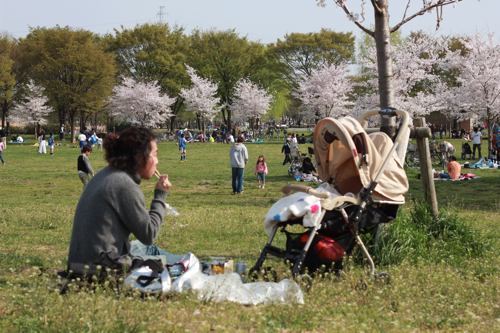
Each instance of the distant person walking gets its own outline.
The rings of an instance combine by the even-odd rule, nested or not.
[[[446,135],[446,130],[442,124],[441,124],[439,128],[440,139],[443,139],[443,135]]]
[[[291,162],[290,155],[291,151],[289,141],[290,143],[290,139],[288,138],[287,138],[282,148],[281,153],[285,153],[285,158],[283,164],[284,167],[287,163]]]
[[[231,146],[230,151],[230,162],[232,170],[232,184],[233,194],[242,194],[243,190],[243,183],[244,171],[245,165],[249,162],[248,153],[247,149],[243,143],[244,139],[238,136],[237,143]]]
[[[183,132],[181,135],[180,133],[179,146],[179,151],[181,151],[181,155],[180,162],[186,162],[186,144],[187,142],[185,138],[185,134]]]
[[[263,155],[260,155],[257,162],[255,167],[254,174],[257,175],[258,183],[258,188],[260,188],[264,189],[265,185],[265,177],[268,173],[268,169]],[[261,180],[262,182],[262,187],[261,184]]]
[[[471,158],[475,158],[476,147],[478,150],[479,158],[481,158],[481,150],[482,138],[482,134],[478,129],[477,127],[474,127],[474,131],[471,135],[471,137],[473,141],[473,157]]]
[[[49,134],[48,142],[50,153],[50,155],[54,155],[53,150],[54,152],[54,146],[55,144],[53,134],[51,131]]]
[[[60,130],[60,139],[61,141],[65,141],[66,127],[66,125],[64,124],[62,124]]]
[[[90,179],[89,174],[91,174],[93,178],[94,176],[94,172],[91,166],[89,161],[88,156],[92,151],[92,148],[87,145],[82,148],[82,153],[78,158],[77,164],[79,177],[83,184],[83,189],[86,186]]]
[[[81,153],[83,153],[83,147],[85,146],[86,142],[86,135],[82,133],[81,132],[78,136],[79,144],[80,149],[81,147]]]
[[[46,132],[45,132],[43,127],[41,127],[41,130],[39,138],[40,140],[39,148],[38,152],[41,154],[43,151],[43,154],[46,154]]]
[[[3,165],[5,165],[5,162],[3,158],[2,153],[4,146],[3,141],[0,141],[0,159]]]
[[[3,144],[3,149],[7,148],[6,147],[6,145],[7,139],[6,141],[7,134],[7,130],[4,128],[0,128],[0,140]]]

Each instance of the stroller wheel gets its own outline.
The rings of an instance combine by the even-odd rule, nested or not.
[[[390,274],[386,272],[381,272],[375,275],[375,281],[377,284],[386,285],[390,283]]]

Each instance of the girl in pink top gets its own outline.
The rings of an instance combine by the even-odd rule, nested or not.
[[[264,156],[260,155],[256,164],[254,172],[257,176],[259,186],[257,187],[262,188],[266,187],[265,186],[265,175],[267,175],[268,171]],[[262,182],[262,187],[261,186],[261,180]]]

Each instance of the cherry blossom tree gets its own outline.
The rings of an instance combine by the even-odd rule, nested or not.
[[[209,79],[205,79],[197,75],[195,70],[186,64],[188,75],[193,83],[193,87],[189,89],[183,88],[180,91],[180,96],[185,99],[186,109],[187,111],[191,111],[195,113],[198,119],[198,124],[200,125],[206,121],[211,122],[215,115],[221,110],[221,106],[218,105],[220,98],[214,96],[217,94],[218,84],[213,82]]]
[[[326,117],[331,117],[335,118],[347,115],[350,111],[349,107],[355,104],[349,100],[349,96],[353,91],[354,87],[352,81],[347,77],[348,69],[345,64],[335,65],[329,65],[325,64],[320,70],[313,69],[310,76],[303,75],[298,82],[298,87],[292,95],[301,100],[303,106],[306,110],[305,117],[311,119],[320,119]]]
[[[459,87],[454,88],[452,93],[455,97],[455,103],[459,105],[460,109],[472,112],[480,117],[486,117],[488,126],[488,140],[490,143],[491,137],[491,133],[494,119],[500,117],[500,44],[494,40],[494,33],[489,32],[485,33],[477,33],[469,39],[460,39],[464,46],[469,52],[462,56],[459,51],[449,54],[448,61],[448,66],[459,70],[459,75],[457,79],[459,83]]]
[[[433,66],[437,66],[442,61],[439,57],[443,43],[434,38],[425,36],[417,36],[391,51],[391,58],[393,62],[393,79],[394,107],[409,112],[410,116],[423,116],[439,109],[445,107],[445,99],[438,95],[436,89],[441,93],[445,92],[444,86],[440,84],[439,76],[432,71]],[[370,93],[358,99],[355,110],[364,112],[370,110],[379,105],[379,87],[377,59],[377,50],[373,48],[369,50],[368,57],[359,60],[367,71],[363,73],[370,78],[358,84]]]
[[[264,115],[265,115],[270,108],[273,97],[267,93],[264,89],[259,88],[257,84],[252,83],[250,80],[243,78],[236,83],[233,102],[230,108],[234,113],[236,119],[246,120],[251,121],[253,127],[256,122]]]
[[[170,97],[166,94],[160,94],[160,88],[156,81],[146,82],[138,82],[131,78],[123,76],[121,84],[116,86],[113,90],[114,94],[110,102],[111,115],[116,117],[116,120],[120,122],[126,122],[143,127],[147,127],[151,128],[166,122],[172,115],[170,107],[176,99]]]
[[[346,5],[354,3],[354,0],[334,0],[335,4],[344,10],[350,20],[354,22],[359,28],[375,39],[377,54],[377,58],[379,97],[379,107],[384,108],[395,107],[395,99],[393,79],[393,62],[391,56],[391,44],[390,37],[391,33],[396,31],[403,25],[414,18],[429,13],[437,13],[437,29],[443,18],[443,7],[449,5],[454,5],[461,0],[421,0],[422,5],[421,9],[412,14],[407,13],[412,0],[408,0],[406,9],[400,22],[395,25],[391,28],[389,24],[389,0],[370,0],[373,8],[375,20],[375,27],[374,32],[363,25],[365,18],[365,8],[366,0],[361,0],[361,13],[355,13]],[[388,133],[391,137],[394,136],[396,129],[396,122],[395,117],[382,118],[381,131]],[[319,6],[325,6],[327,0],[316,0]]]
[[[35,128],[35,139],[37,135],[37,126],[46,124],[47,122],[46,117],[54,110],[50,107],[46,105],[49,99],[44,94],[44,89],[35,85],[31,80],[26,89],[26,94],[23,100],[16,104],[10,115],[7,119],[10,122],[17,122],[23,124],[33,124]]]

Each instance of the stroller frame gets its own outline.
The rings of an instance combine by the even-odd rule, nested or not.
[[[272,245],[274,239],[279,228],[294,223],[284,222],[278,223],[273,229],[256,263],[249,271],[249,276],[260,270],[268,254],[280,258],[286,259],[293,263],[291,275],[296,278],[316,235],[321,228],[326,211],[336,210],[340,212],[343,218],[355,240],[361,249],[370,266],[368,274],[376,279],[381,278],[390,278],[389,274],[385,272],[376,273],[375,265],[371,256],[360,237],[360,232],[358,226],[361,216],[369,204],[373,203],[388,204],[403,204],[404,202],[385,201],[381,200],[376,201],[371,199],[373,192],[390,159],[396,151],[399,145],[403,142],[407,134],[405,130],[400,130],[388,155],[386,156],[382,166],[376,176],[368,187],[362,189],[357,197],[353,198],[341,196],[330,199],[330,194],[327,192],[318,191],[310,187],[299,185],[286,185],[281,189],[285,196],[290,195],[292,191],[304,192],[322,199],[321,206],[321,215],[317,223],[314,227],[309,228],[309,237],[302,250],[291,253]],[[381,117],[387,116],[402,116],[400,129],[408,129],[409,120],[409,116],[406,111],[393,109],[385,109],[381,110],[373,110],[364,114],[358,121],[362,124],[368,117],[379,114]],[[349,216],[345,209],[353,205],[358,206],[357,211]]]

